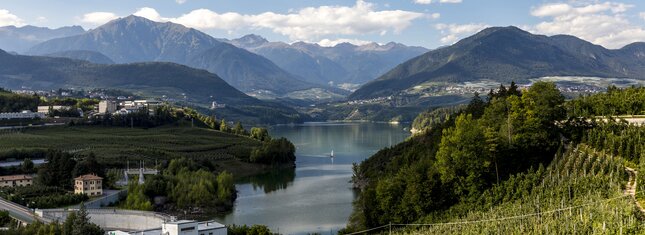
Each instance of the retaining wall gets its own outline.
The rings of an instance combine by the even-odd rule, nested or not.
[[[111,229],[127,231],[133,231],[146,230],[160,228],[163,222],[170,220],[170,216],[163,214],[151,212],[128,210],[107,209],[86,209],[90,218],[90,222],[94,223],[104,229]],[[63,222],[71,211],[78,211],[75,209],[39,209],[35,211],[37,215],[55,221]]]

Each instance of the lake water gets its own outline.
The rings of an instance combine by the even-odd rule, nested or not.
[[[404,126],[376,123],[307,123],[302,125],[288,126],[276,126],[269,129],[273,137],[287,137],[296,147],[297,160],[295,169],[278,171],[244,179],[235,186],[239,192],[233,212],[220,220],[228,224],[263,224],[268,226],[275,232],[286,234],[305,234],[309,233],[334,234],[345,225],[352,210],[352,202],[356,196],[351,187],[352,163],[362,161],[381,149],[401,142],[410,135],[403,130]],[[329,158],[332,149],[335,157]]]

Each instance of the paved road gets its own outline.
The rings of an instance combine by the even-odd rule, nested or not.
[[[27,208],[12,202],[6,200],[2,198],[0,198],[0,210],[5,210],[9,212],[11,217],[12,217],[24,222],[30,223],[34,222],[38,220],[43,222],[43,220],[35,215],[31,210]]]

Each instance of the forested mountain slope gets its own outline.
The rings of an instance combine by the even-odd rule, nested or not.
[[[496,233],[528,233],[533,234],[571,232],[574,226],[582,233],[601,233],[611,231],[642,231],[637,222],[642,217],[623,191],[629,180],[626,165],[645,167],[645,161],[640,161],[645,155],[645,128],[617,121],[594,119],[596,115],[608,114],[615,115],[645,112],[645,100],[637,98],[645,94],[645,88],[630,88],[622,90],[611,87],[608,93],[588,96],[565,102],[553,83],[538,82],[528,89],[521,91],[512,86],[493,93],[485,100],[476,96],[467,107],[450,110],[445,109],[419,116],[425,120],[416,122],[423,132],[398,145],[382,150],[355,167],[354,185],[361,190],[346,232],[376,227],[389,224],[434,223],[450,223],[439,226],[405,228],[420,233],[445,233],[449,231],[467,234]],[[554,210],[588,204],[593,203],[584,209],[589,214],[573,216],[563,213],[550,213],[543,216],[531,216],[506,222],[485,221]],[[605,108],[613,105],[624,108],[612,109],[610,114]]]

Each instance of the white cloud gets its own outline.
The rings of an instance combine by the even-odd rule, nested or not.
[[[182,4],[186,2],[188,0],[175,0],[178,4]]]
[[[567,13],[567,12],[571,11],[571,7],[569,4],[559,3],[555,3],[553,4],[549,4],[543,5],[537,8],[532,10],[531,13],[534,16],[542,17],[549,16],[555,16]]]
[[[639,15],[641,19],[645,20],[645,12],[641,12]]]
[[[465,36],[469,36],[486,28],[491,26],[486,24],[478,23],[472,23],[470,24],[436,24],[435,29],[439,30],[442,35],[441,42],[445,44],[452,44],[456,42]]]
[[[337,39],[333,40],[329,39],[322,39],[324,40],[320,40],[317,44],[324,47],[332,47],[342,43],[349,43],[360,46],[365,45],[372,43],[374,43],[372,41],[368,41],[356,39]]]
[[[43,16],[40,16],[36,18],[37,21],[41,23],[47,22],[47,18]]]
[[[22,26],[24,25],[24,21],[22,19],[15,15],[4,9],[0,9],[0,26],[14,25],[15,26]]]
[[[208,29],[237,30],[241,28],[262,29],[269,29],[277,33],[287,36],[293,40],[316,41],[323,37],[331,35],[339,35],[386,34],[390,32],[399,33],[411,25],[412,21],[424,17],[423,13],[399,10],[376,11],[374,4],[358,0],[354,6],[331,6],[309,7],[283,14],[271,12],[266,12],[254,15],[245,15],[234,12],[219,13],[206,9],[197,9],[176,18],[167,18],[160,16],[158,12],[151,8],[142,8],[134,14],[158,21],[170,21],[203,30]],[[439,18],[439,14],[432,14],[429,18]]]
[[[115,19],[119,17],[115,14],[110,12],[92,12],[90,13],[84,14],[82,18],[80,19],[82,22],[90,24],[95,26],[103,24]]]
[[[414,3],[419,4],[430,4],[434,2],[437,2],[437,0],[414,0]],[[461,0],[438,0],[439,3],[460,3],[463,1]]]
[[[441,16],[441,14],[439,13],[432,13],[430,16],[431,19],[439,19]]]
[[[141,8],[132,15],[143,17],[149,19],[153,21],[163,22],[168,21],[168,20],[161,17],[161,16],[155,9],[147,7],[142,7],[144,8]]]
[[[545,20],[530,28],[531,32],[550,35],[559,34],[567,34],[576,36],[593,43],[602,45],[608,48],[619,48],[627,44],[638,41],[642,41],[645,37],[645,30],[641,26],[631,23],[624,13],[634,6],[628,4],[612,2],[577,2],[545,4],[533,9],[530,13],[534,16],[545,18]]]

